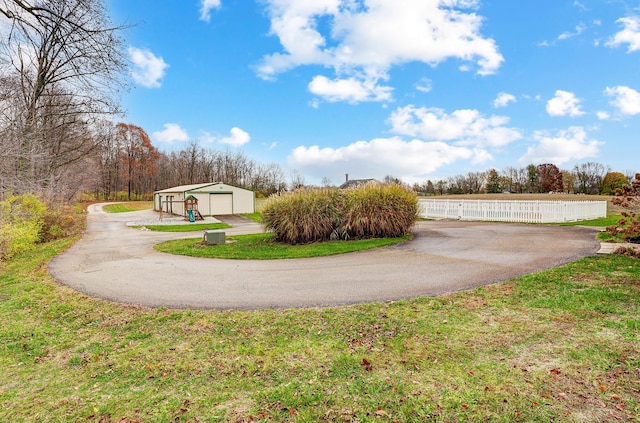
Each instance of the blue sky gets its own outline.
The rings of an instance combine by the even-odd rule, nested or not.
[[[610,166],[613,171],[640,171],[640,2],[627,0],[313,0],[107,0],[115,23],[135,25],[125,33],[131,64],[132,89],[122,97],[127,122],[143,127],[156,147],[165,152],[181,149],[192,140],[207,148],[239,150],[259,162],[278,162],[288,175],[299,174],[309,183],[319,183],[323,177],[340,184],[347,173],[353,178],[382,178],[389,174],[411,183],[496,168],[523,167],[531,163],[553,163],[564,169],[590,161]]]

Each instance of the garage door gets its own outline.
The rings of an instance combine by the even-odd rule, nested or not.
[[[210,194],[210,207],[211,215],[224,215],[233,214],[233,194]]]

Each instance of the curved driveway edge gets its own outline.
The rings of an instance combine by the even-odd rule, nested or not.
[[[298,308],[341,305],[437,295],[476,287],[561,265],[596,253],[600,246],[595,237],[595,231],[589,228],[448,221],[420,221],[415,227],[413,240],[400,245],[355,253],[317,258],[267,261],[206,259],[171,255],[154,251],[153,245],[166,240],[201,236],[199,232],[190,235],[183,233],[163,233],[138,230],[127,227],[125,222],[158,216],[152,211],[112,214],[102,212],[101,205],[90,206],[85,235],[77,243],[50,263],[49,271],[56,280],[80,292],[112,301],[152,307],[222,309]],[[259,232],[262,228],[256,223],[245,223],[226,230],[228,234]]]

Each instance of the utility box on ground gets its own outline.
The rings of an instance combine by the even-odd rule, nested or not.
[[[204,241],[206,245],[214,245],[225,244],[225,232],[216,231],[212,230],[205,230],[204,233]]]

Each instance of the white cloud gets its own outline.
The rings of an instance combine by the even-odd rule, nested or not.
[[[555,97],[547,102],[546,108],[547,112],[550,116],[566,116],[577,117],[585,114],[580,107],[580,100],[576,98],[574,93],[561,90],[557,90],[555,93]]]
[[[432,88],[432,81],[428,78],[422,78],[415,86],[416,90],[426,93],[427,93],[431,92]]]
[[[607,120],[611,118],[610,114],[604,111],[597,111],[596,114],[599,120]]]
[[[517,102],[517,100],[515,96],[507,93],[501,92],[494,101],[493,104],[494,108],[498,108],[505,107],[511,102]]]
[[[150,51],[133,47],[129,47],[128,50],[129,55],[135,69],[130,73],[136,83],[148,88],[159,88],[161,84],[160,80],[164,77],[166,68],[170,66],[165,63],[162,57],[157,57]]]
[[[618,86],[614,87],[607,87],[605,91],[606,96],[613,97],[610,103],[617,108],[618,108],[621,113],[627,115],[633,115],[640,114],[640,92],[637,91],[629,87],[623,86]]]
[[[152,138],[154,141],[167,143],[180,142],[184,142],[189,140],[189,136],[187,132],[181,128],[179,124],[173,123],[168,123],[164,125],[164,131],[159,131],[152,133]]]
[[[220,0],[201,0],[200,16],[200,20],[202,20],[206,22],[210,22],[210,12],[212,9],[219,8],[221,4]]]
[[[573,5],[582,11],[587,11],[589,10],[585,5],[578,1],[574,1]]]
[[[575,27],[574,31],[566,31],[557,36],[556,39],[550,42],[546,40],[540,42],[536,45],[543,47],[549,47],[557,45],[559,41],[564,41],[571,38],[576,37],[582,34],[588,27],[585,23],[580,23]]]
[[[416,136],[423,139],[454,142],[458,145],[482,147],[488,146],[493,147],[501,147],[521,138],[521,133],[517,129],[506,127],[509,122],[509,117],[499,116],[484,117],[478,110],[457,110],[450,114],[446,114],[443,110],[435,108],[419,108],[411,105],[402,107],[393,112],[389,120],[394,133],[411,136]]]
[[[249,134],[240,128],[236,127],[232,127],[230,131],[229,136],[225,137],[216,136],[208,132],[202,132],[198,139],[202,142],[205,143],[216,143],[238,147],[248,143],[251,138]]]
[[[493,39],[483,37],[479,32],[484,18],[475,13],[478,0],[368,0],[267,0],[271,23],[271,33],[279,38],[283,51],[264,56],[257,70],[259,76],[265,79],[272,79],[279,73],[304,65],[318,65],[333,68],[336,74],[334,85],[341,81],[348,81],[353,86],[355,79],[371,93],[390,92],[388,87],[377,87],[378,81],[388,79],[390,68],[396,65],[412,62],[421,62],[434,66],[451,58],[475,64],[477,74],[484,75],[495,73],[504,60]],[[364,98],[385,101],[391,97],[384,95],[371,94]],[[319,81],[316,76],[315,84],[323,81],[326,89],[329,78]],[[353,96],[346,96],[346,101],[353,101]],[[325,33],[320,30],[329,25]]]
[[[587,26],[586,25],[581,23],[575,27],[575,31],[573,32],[565,32],[561,34],[558,36],[558,40],[564,40],[578,36],[584,32],[587,28]]]
[[[362,81],[352,78],[331,80],[321,75],[313,78],[308,87],[310,92],[321,97],[330,102],[345,101],[352,103],[368,101],[386,101],[391,99],[392,87],[377,86],[375,81]]]
[[[613,47],[617,47],[624,44],[628,44],[627,50],[629,53],[640,50],[640,16],[628,16],[617,20],[617,22],[623,25],[624,29],[614,35],[610,40],[605,43],[606,46]]]
[[[518,130],[507,127],[509,119],[501,116],[485,117],[476,110],[458,110],[449,115],[439,109],[417,108],[412,105],[395,109],[388,120],[392,130],[397,136],[355,142],[345,146],[332,148],[323,148],[319,146],[300,146],[293,150],[287,159],[290,166],[314,178],[328,177],[339,181],[346,172],[355,177],[365,177],[381,178],[390,174],[405,180],[413,180],[432,173],[442,167],[463,160],[473,164],[482,164],[493,160],[490,148],[500,148],[522,136]],[[405,139],[400,135],[407,135],[410,140]]]
[[[218,142],[222,144],[229,145],[236,147],[241,146],[249,142],[251,138],[249,134],[243,130],[237,127],[233,127],[230,131],[230,136],[219,139]]]
[[[581,127],[570,127],[569,129],[558,132],[555,136],[543,131],[539,131],[535,133],[534,137],[538,142],[537,146],[529,147],[526,154],[519,159],[520,165],[547,163],[552,163],[559,166],[567,162],[577,160],[581,160],[586,158],[597,157],[599,153],[599,147],[605,143],[593,139],[589,139],[585,130]]]
[[[480,149],[476,150],[463,147],[452,146],[443,142],[427,142],[419,140],[405,141],[398,137],[372,139],[371,141],[359,141],[343,147],[335,148],[321,148],[317,146],[301,146],[293,150],[288,158],[288,162],[290,166],[308,175],[318,178],[326,176],[339,181],[345,173],[364,178],[381,178],[389,174],[402,178],[429,174],[443,166],[461,160],[483,161],[492,156]]]

